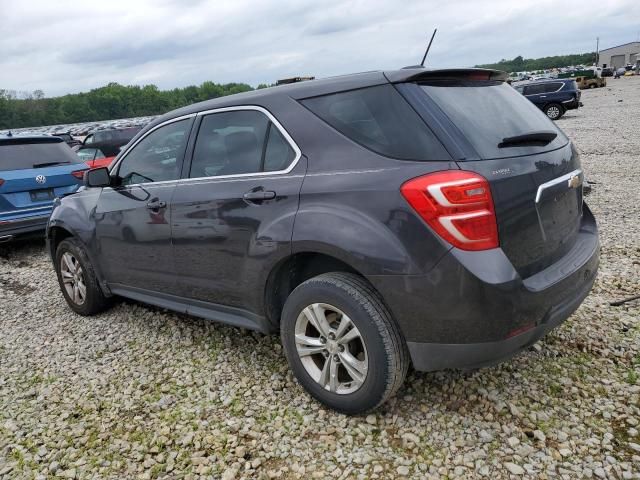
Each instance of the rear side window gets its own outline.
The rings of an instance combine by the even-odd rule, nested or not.
[[[303,105],[331,126],[350,139],[375,152],[393,158],[409,160],[441,160],[450,158],[445,149],[420,117],[392,85],[383,85],[302,100]]]
[[[569,141],[552,121],[531,102],[505,83],[499,82],[464,82],[452,84],[432,84],[420,86],[424,93],[430,97],[460,131],[482,159],[502,158],[520,155],[534,154],[559,148]],[[545,145],[526,145],[503,148],[499,146],[505,138],[514,137],[542,131],[551,131],[557,134],[556,138]],[[528,88],[535,87],[533,85],[525,87],[525,95]]]
[[[0,171],[27,169],[38,168],[59,165],[81,163],[82,161],[63,141],[53,142],[23,143],[16,141],[17,142],[0,143]]]

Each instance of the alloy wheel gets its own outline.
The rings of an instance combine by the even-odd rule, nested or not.
[[[549,118],[554,119],[558,118],[560,114],[560,110],[559,108],[555,106],[552,106],[547,109],[547,114]]]
[[[60,262],[60,269],[63,285],[67,294],[68,298],[72,300],[76,305],[83,305],[86,299],[87,290],[83,271],[82,267],[76,258],[69,252],[65,252],[62,256]]]
[[[331,305],[322,303],[315,303],[304,308],[297,318],[295,326],[295,340],[297,352],[302,364],[309,375],[326,390],[338,394],[346,394],[353,393],[361,387],[366,379],[368,368],[368,357],[366,347],[359,331],[350,318],[339,309]]]

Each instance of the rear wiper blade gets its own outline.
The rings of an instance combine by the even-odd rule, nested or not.
[[[51,166],[66,164],[67,164],[71,163],[67,161],[65,162],[61,162],[58,161],[54,162],[49,162],[37,164],[35,164],[31,167],[34,168],[41,168]]]
[[[525,145],[538,146],[545,146],[557,137],[557,132],[551,131],[537,131],[529,133],[503,138],[502,142],[498,144],[498,148],[503,148],[513,146],[521,146]]]

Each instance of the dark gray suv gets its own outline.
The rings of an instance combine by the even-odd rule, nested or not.
[[[82,191],[58,200],[47,229],[48,244],[64,297],[73,310],[83,315],[96,314],[118,296],[266,333],[279,331],[289,364],[300,383],[318,400],[342,413],[357,414],[379,406],[401,386],[410,364],[420,371],[485,366],[510,357],[565,320],[587,296],[596,276],[599,254],[596,223],[582,196],[583,174],[576,149],[554,123],[506,83],[502,72],[476,69],[429,70],[420,68],[358,74],[281,86],[207,101],[168,113],[143,129],[109,167],[88,171]]]

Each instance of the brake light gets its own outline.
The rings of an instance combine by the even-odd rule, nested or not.
[[[427,224],[445,240],[460,249],[474,251],[491,249],[499,246],[498,232],[494,206],[488,181],[484,177],[472,172],[456,170],[449,170],[433,173],[412,179],[404,183],[401,188],[402,195]]]
[[[1,186],[5,183],[4,179],[1,179],[0,177],[0,186]]]
[[[86,170],[79,170],[71,172],[71,175],[80,180],[83,180],[84,174]]]

